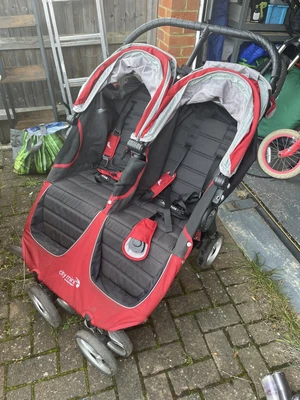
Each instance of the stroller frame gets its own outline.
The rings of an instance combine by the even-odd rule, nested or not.
[[[123,329],[143,322],[154,309],[165,294],[180,268],[194,247],[199,248],[199,264],[211,264],[217,256],[222,244],[222,237],[217,231],[215,220],[218,207],[239,183],[256,157],[255,133],[258,122],[271,109],[270,94],[275,90],[280,72],[280,61],[276,48],[262,36],[249,32],[169,18],[150,21],[133,32],[126,40],[124,46],[96,69],[81,90],[75,103],[72,124],[73,135],[69,136],[35,202],[26,221],[22,242],[22,255],[29,269],[36,277],[39,284],[31,288],[28,293],[38,311],[55,328],[61,323],[54,301],[69,312],[78,312],[84,319],[87,330],[78,332],[76,340],[82,352],[93,365],[106,375],[114,375],[118,368],[112,352],[124,358],[132,353],[132,344]],[[129,44],[146,31],[166,25],[202,31],[202,35],[187,64],[191,65],[211,32],[255,41],[269,52],[272,62],[272,71],[270,85],[257,73],[236,65],[207,63],[203,68],[185,75],[184,69],[176,70],[176,63],[172,57],[152,46]],[[210,142],[212,147],[218,142],[217,150],[212,150],[211,161],[205,153],[198,163],[205,165],[203,176],[198,186],[198,195],[184,195],[176,182],[182,178],[192,185],[192,178],[186,177],[182,161],[192,156],[190,152],[195,143],[209,141],[209,128],[204,128],[201,138],[194,131],[182,139],[187,124],[192,126],[195,112],[203,115],[202,126],[208,118],[219,120],[222,147],[216,138]],[[94,128],[86,115],[89,107],[100,115],[111,100],[120,105],[120,111],[103,119],[104,140],[101,144],[102,164],[91,171],[85,171],[82,165],[93,164],[94,153],[84,153],[84,125],[92,132]],[[106,169],[121,144],[121,133],[132,110],[139,113],[124,153],[127,159],[122,172]],[[119,80],[120,76],[133,72],[142,74],[146,69],[148,75],[143,82],[148,90],[148,95],[138,81],[131,78],[121,87],[107,86]],[[59,213],[66,218],[64,228],[72,232],[68,237],[60,232],[61,223],[54,227],[50,225]],[[233,108],[226,93],[227,84],[238,98]],[[69,205],[75,202],[88,211],[77,216]],[[114,234],[118,237],[116,246],[120,251],[112,251],[111,239]],[[72,228],[71,223],[76,217],[83,229]],[[124,268],[135,274],[135,281],[124,273]],[[73,192],[76,185],[83,201],[77,199]],[[174,202],[171,187],[181,195]],[[114,130],[110,134],[111,124],[109,118],[114,119]],[[86,192],[88,190],[92,205],[88,205]],[[84,163],[81,159],[88,154],[90,158]],[[143,102],[146,111],[138,109]],[[95,208],[94,203],[98,198],[100,205]],[[249,106],[243,109],[240,105],[244,102]],[[217,97],[223,106],[214,103]],[[161,157],[153,158],[158,150]],[[139,61],[145,64],[139,70]],[[45,216],[46,211],[50,216],[48,221]],[[49,235],[45,234],[47,222]],[[131,93],[137,93],[137,101]],[[100,95],[106,89],[105,96]]]

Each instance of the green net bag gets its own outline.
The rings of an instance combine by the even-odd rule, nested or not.
[[[56,123],[44,124],[30,128],[24,131],[22,147],[15,159],[14,166],[14,172],[22,175],[38,173],[43,174],[49,172],[54,162],[55,158],[62,146],[66,135],[66,131],[69,126],[67,123],[57,122]]]

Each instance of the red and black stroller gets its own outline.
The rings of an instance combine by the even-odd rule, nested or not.
[[[36,277],[38,284],[29,289],[29,295],[38,311],[55,328],[61,320],[55,303],[72,312],[76,311],[82,316],[88,329],[79,331],[76,336],[77,343],[87,359],[101,371],[109,375],[115,374],[117,367],[113,352],[121,356],[128,356],[132,350],[132,344],[123,329],[144,322],[166,293],[181,266],[195,247],[199,249],[199,264],[212,264],[222,246],[222,237],[217,231],[215,220],[219,205],[240,182],[256,156],[256,126],[269,107],[271,91],[281,70],[275,47],[261,36],[236,30],[172,19],[161,19],[145,24],[126,39],[129,43],[146,31],[164,24],[204,31],[199,44],[189,61],[189,65],[211,31],[255,41],[267,49],[273,62],[271,85],[258,73],[240,65],[206,63],[204,67],[182,76],[186,68],[178,72],[173,57],[153,46],[138,44],[126,44],[97,68],[83,86],[75,103],[71,129],[64,145],[28,216],[22,240],[22,254],[28,268]]]

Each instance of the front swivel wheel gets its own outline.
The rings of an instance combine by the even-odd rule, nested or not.
[[[112,376],[116,374],[117,370],[117,363],[115,358],[113,355],[103,342],[92,332],[84,330],[80,330],[75,334],[76,341],[81,351],[88,361],[102,373],[108,376]]]
[[[199,248],[198,265],[202,267],[210,266],[215,260],[217,257],[221,249],[223,242],[223,235],[216,232],[212,238],[211,238],[207,236],[203,238],[203,242],[201,244]]]
[[[28,289],[28,294],[34,306],[39,313],[52,327],[57,328],[61,322],[61,318],[59,313],[52,301],[50,297],[42,287],[38,285],[35,285]]]

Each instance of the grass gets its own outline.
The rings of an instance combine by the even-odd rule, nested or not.
[[[259,297],[262,293],[264,298],[266,298],[269,304],[269,311],[267,317],[272,323],[277,325],[283,331],[282,335],[285,341],[287,342],[299,351],[300,351],[300,317],[293,309],[287,297],[282,293],[280,281],[276,277],[276,269],[271,269],[268,271],[263,270],[264,265],[257,255],[253,261],[248,260],[249,268],[245,269],[249,275],[253,290]]]
[[[26,180],[24,183],[24,187],[30,188],[34,188],[40,185],[43,182],[40,179],[32,177],[31,177],[27,179]]]

